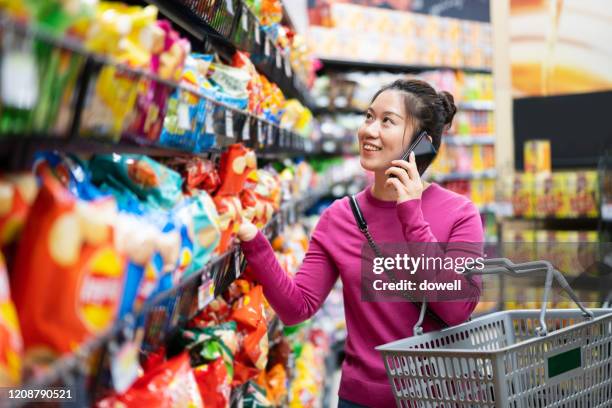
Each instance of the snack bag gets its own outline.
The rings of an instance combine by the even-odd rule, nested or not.
[[[265,389],[267,398],[273,406],[278,406],[282,405],[283,401],[287,394],[287,390],[286,386],[287,380],[287,374],[283,365],[276,364],[268,371],[263,371],[257,379],[257,383],[261,388]]]
[[[242,210],[240,201],[237,196],[221,195],[215,195],[214,200],[219,216],[219,225],[221,232],[221,236],[219,244],[216,249],[216,253],[221,254],[227,251],[236,235],[241,221],[241,216]]]
[[[234,356],[238,346],[238,340],[236,334],[236,323],[231,321],[219,325],[201,328],[191,328],[183,331],[183,339],[189,351],[191,361],[193,366],[199,366],[219,359],[222,360],[227,369],[230,380],[233,376]]]
[[[234,306],[234,310],[231,316],[231,319],[237,322],[240,329],[245,330],[252,330],[256,329],[261,321],[265,321],[264,308],[264,303],[263,289],[261,285],[257,285],[252,287],[250,291],[238,300]]]
[[[19,323],[14,305],[11,299],[8,277],[4,257],[0,251],[0,386],[5,387],[14,386],[19,384],[21,380],[21,364],[23,347]]]
[[[23,174],[5,175],[0,177],[0,247],[14,242],[17,238],[26,221],[30,207],[36,196],[38,188],[35,177],[31,174]]]
[[[248,149],[241,144],[231,144],[221,157],[220,168],[221,186],[216,194],[223,195],[237,195],[243,190],[245,181],[251,170],[256,169],[257,163],[255,154],[252,150]]]
[[[274,406],[267,398],[265,389],[264,389],[254,382],[250,381],[248,385],[247,390],[243,398],[243,402],[242,406],[245,408],[273,408]]]
[[[148,371],[133,384],[125,393],[105,398],[97,403],[95,407],[102,408],[129,407],[147,407],[156,408],[179,407],[200,408],[204,407],[193,371],[190,365],[188,354],[184,353]]]
[[[184,189],[191,195],[196,195],[198,190],[206,191],[209,194],[214,194],[220,186],[221,182],[218,172],[213,162],[195,157],[191,159],[182,167],[181,172],[184,180]]]
[[[204,192],[202,192],[196,196],[189,198],[178,212],[181,220],[186,227],[193,245],[193,258],[191,264],[186,271],[186,275],[200,271],[210,259],[221,239],[220,220],[214,203],[209,195]]]
[[[248,105],[248,111],[258,116],[262,113],[261,102],[263,99],[263,85],[259,74],[247,54],[240,51],[237,51],[234,55],[232,61],[232,66],[245,70],[248,74],[250,78],[247,87],[249,100]]]
[[[231,386],[232,379],[228,372],[227,368],[222,359],[218,359],[213,362],[196,367],[193,369],[196,381],[205,407],[226,407],[230,406]]]
[[[27,356],[31,359],[48,361],[60,354],[73,351],[80,343],[110,327],[118,314],[124,283],[124,270],[125,260],[113,246],[112,222],[116,217],[115,201],[109,197],[90,202],[79,201],[63,187],[47,168],[41,168],[41,189],[33,204],[18,247],[11,287],[22,328]]]
[[[146,156],[140,155],[114,155],[97,155],[90,161],[93,182],[97,184],[105,183],[123,190],[127,189],[135,194],[140,200],[149,204],[155,208],[170,208],[176,205],[182,198],[182,180],[180,175],[174,171]]]
[[[250,332],[244,337],[242,355],[248,357],[247,361],[259,370],[264,370],[268,361],[269,341],[267,333],[267,325],[265,319],[263,319],[258,324],[256,329]]]

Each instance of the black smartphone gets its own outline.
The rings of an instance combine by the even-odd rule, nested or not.
[[[399,159],[402,160],[408,161],[410,153],[414,151],[416,164],[420,176],[424,173],[428,166],[433,160],[437,154],[437,150],[430,141],[426,131],[422,131],[417,137],[411,145],[407,149]]]

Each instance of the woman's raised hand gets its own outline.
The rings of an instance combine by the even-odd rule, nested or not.
[[[387,176],[394,175],[397,177],[389,177],[386,182],[386,185],[394,188],[397,194],[397,203],[399,204],[414,199],[420,199],[424,189],[422,181],[417,168],[414,153],[412,151],[409,157],[409,161],[399,160],[394,160],[391,162],[392,166],[384,172]]]
[[[249,221],[245,220],[241,223],[238,231],[237,236],[240,241],[243,242],[251,241],[257,234],[258,230],[256,226]]]

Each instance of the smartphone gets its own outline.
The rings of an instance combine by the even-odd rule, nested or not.
[[[414,151],[416,164],[420,176],[424,173],[428,166],[433,160],[437,154],[437,150],[430,141],[426,131],[422,131],[417,137],[414,142],[413,142],[399,159],[402,160],[408,161],[410,153]]]

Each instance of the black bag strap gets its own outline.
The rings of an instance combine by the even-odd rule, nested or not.
[[[382,252],[375,242],[369,231],[367,223],[355,196],[350,194],[349,199],[350,206],[357,224],[360,230],[364,234],[369,245],[377,257],[384,257]],[[448,324],[433,311],[427,307],[426,312],[426,316],[437,323],[440,326],[444,328],[448,327]],[[415,301],[406,293],[403,296],[408,298],[416,306],[419,311],[421,310],[422,303]],[[386,272],[393,282],[396,280],[394,276]]]

